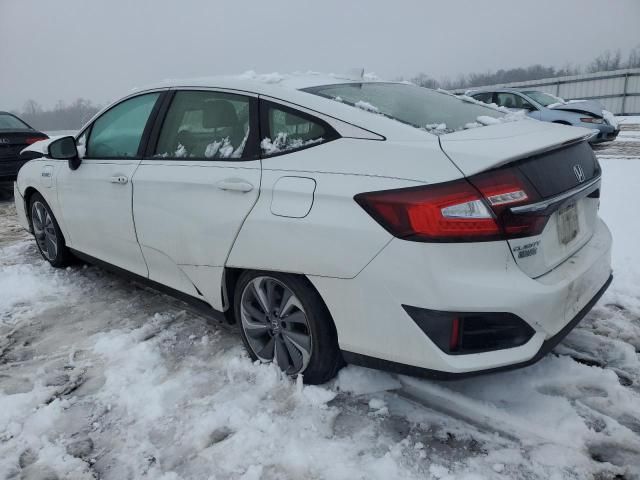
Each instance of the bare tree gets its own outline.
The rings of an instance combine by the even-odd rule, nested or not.
[[[49,110],[44,110],[38,103],[33,100],[28,100],[23,107],[23,112],[15,112],[36,129],[49,131],[56,130],[74,130],[79,128],[95,114],[101,108],[94,105],[88,100],[80,98],[68,105],[62,100],[58,101],[53,109]]]
[[[630,52],[628,58],[626,67],[629,68],[639,68],[640,66],[640,44],[633,48]]]
[[[590,73],[615,70],[622,68],[621,53],[619,49],[614,52],[608,50],[603,53],[597,57],[587,66],[586,71]]]

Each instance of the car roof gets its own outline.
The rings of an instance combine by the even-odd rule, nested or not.
[[[138,91],[161,88],[199,87],[233,89],[267,95],[284,90],[298,90],[323,85],[357,83],[378,83],[382,81],[367,75],[361,76],[351,75],[325,74],[314,72],[286,74],[272,73],[260,74],[251,71],[238,75],[217,76],[180,79],[166,79],[161,82],[133,90]]]
[[[95,114],[85,125],[81,131],[96,118],[114,105],[126,98],[154,90],[176,88],[214,88],[242,93],[249,93],[286,102],[297,107],[321,114],[386,137],[403,140],[424,140],[424,132],[382,115],[376,115],[362,109],[318,95],[314,95],[300,90],[306,88],[324,85],[372,83],[399,84],[407,83],[381,80],[374,76],[365,74],[360,70],[352,74],[324,74],[313,72],[286,74],[272,73],[260,74],[250,71],[240,75],[217,76],[181,79],[169,79],[153,84],[133,89]]]

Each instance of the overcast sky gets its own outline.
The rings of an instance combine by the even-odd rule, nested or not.
[[[28,98],[50,108],[59,100],[70,101],[81,96],[100,104],[116,99],[134,87],[170,78],[236,73],[253,70],[261,73],[303,71],[342,72],[358,66],[386,78],[409,77],[422,71],[437,79],[465,73],[539,64],[556,66],[587,63],[604,50],[620,48],[624,55],[640,42],[640,0],[546,0],[526,1],[500,0],[471,1],[383,0],[356,1],[336,0],[180,0],[0,0],[0,109],[20,109]]]

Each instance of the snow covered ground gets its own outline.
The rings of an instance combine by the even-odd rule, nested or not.
[[[180,303],[95,268],[78,266],[60,272],[42,262],[31,239],[17,224],[13,204],[0,201],[0,479],[145,479],[170,480],[182,478],[283,479],[640,479],[640,262],[637,182],[640,177],[640,141],[621,158],[603,154],[604,183],[601,213],[613,231],[615,280],[611,288],[581,325],[550,355],[537,364],[521,370],[447,383],[395,376],[356,367],[344,368],[335,382],[319,387],[304,387],[283,377],[271,366],[253,364],[244,353],[238,335],[183,310]],[[597,152],[613,151],[605,146]]]

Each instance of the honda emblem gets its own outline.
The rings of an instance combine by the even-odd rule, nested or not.
[[[585,181],[585,175],[581,165],[577,164],[573,166],[573,171],[579,183],[581,183]]]

